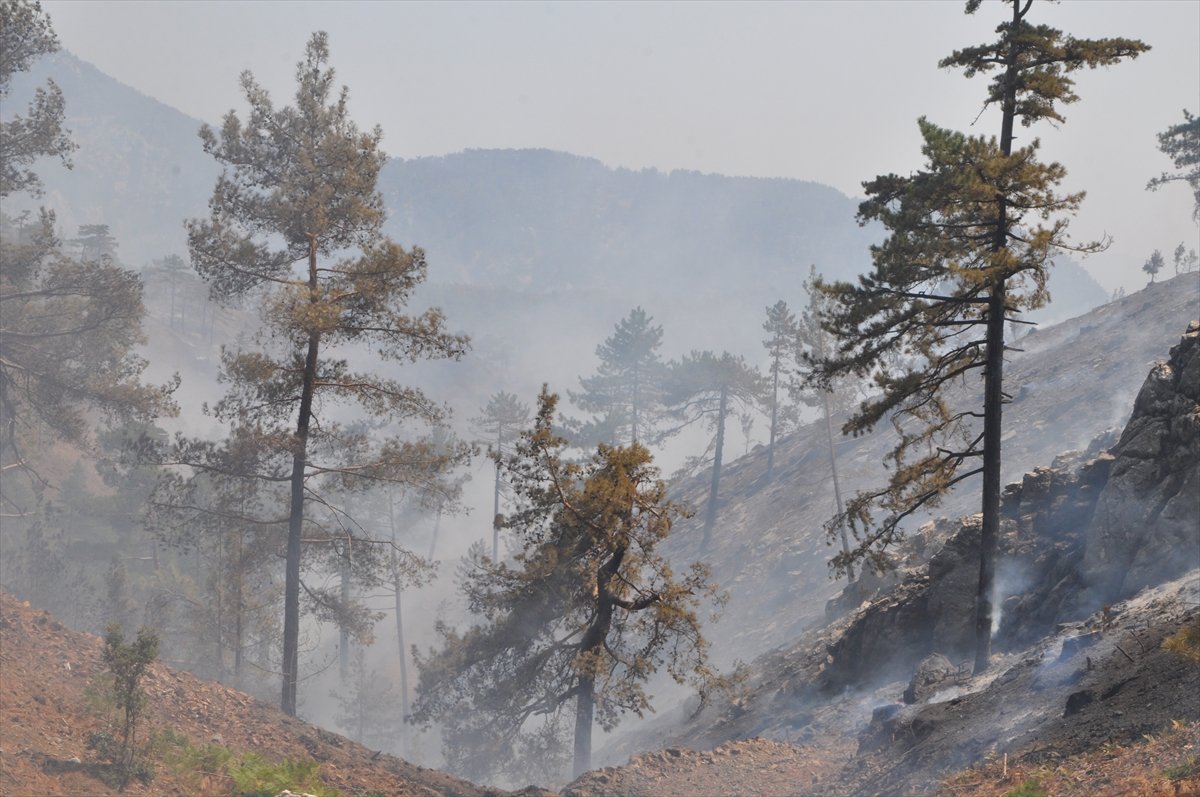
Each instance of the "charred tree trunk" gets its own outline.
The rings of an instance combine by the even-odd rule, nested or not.
[[[828,449],[837,515],[839,523],[840,538],[843,552],[847,559],[846,575],[849,582],[853,582],[855,577],[852,563],[849,559],[850,551],[846,526],[844,519],[844,506],[840,490],[840,484],[837,466],[834,437],[831,417],[830,396],[830,391],[822,391],[824,417],[827,435]]]
[[[300,572],[307,448],[315,388],[320,340],[320,332],[312,332],[309,336],[302,380],[302,391],[294,443],[293,461],[290,482],[290,507],[285,572],[285,580],[281,711],[290,716],[296,716],[297,706]],[[309,283],[313,302],[317,302],[317,242],[315,236],[310,236]]]
[[[974,673],[985,672],[990,663],[995,565],[998,549],[1000,517],[1001,440],[1002,424],[1004,340],[1004,327],[1006,308],[1006,277],[1001,273],[993,285],[987,307],[985,385],[984,390],[984,438],[982,486],[982,524],[980,544],[980,572],[976,598],[976,644]],[[1017,47],[1015,43],[1010,45],[1006,60],[1005,94],[1002,103],[1002,124],[1000,147],[1005,156],[1011,155],[1016,107],[1017,78],[1018,74]],[[995,253],[1007,248],[1009,228],[1006,197],[1002,193],[997,199],[997,214],[992,249]],[[1013,27],[1019,26],[1024,13],[1019,2],[1013,2]]]

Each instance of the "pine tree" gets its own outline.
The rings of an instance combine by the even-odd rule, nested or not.
[[[511,451],[512,441],[525,429],[531,418],[529,406],[519,401],[516,395],[502,391],[492,395],[480,415],[471,420],[475,432],[482,436],[489,448],[494,464],[493,517],[492,559],[499,560],[499,534],[502,523],[500,511],[500,499],[505,486],[503,478],[503,465]]]
[[[30,167],[41,157],[57,157],[65,167],[70,168],[70,153],[76,149],[68,130],[63,127],[65,104],[61,90],[52,80],[43,87],[37,88],[32,102],[24,116],[6,111],[7,120],[0,125],[0,198],[22,192],[38,197],[41,193],[40,179]],[[0,0],[0,104],[7,98],[13,73],[26,71],[39,57],[58,51],[59,44],[48,17],[38,3],[21,0]]]
[[[1150,276],[1151,284],[1155,281],[1156,276],[1163,268],[1165,264],[1161,251],[1156,249],[1142,266],[1142,270]]]
[[[463,633],[439,625],[443,647],[418,659],[420,682],[413,717],[422,724],[440,720],[451,766],[476,778],[521,765],[531,754],[544,760],[561,747],[555,743],[566,724],[564,713],[574,708],[574,773],[589,769],[593,723],[612,730],[623,713],[641,715],[652,707],[642,685],[663,664],[675,680],[709,684],[712,676],[696,610],[703,595],[714,595],[705,566],[696,564],[679,580],[658,550],[681,511],[666,499],[666,489],[643,446],[611,447],[602,445],[587,462],[567,462],[562,455],[567,443],[551,430],[557,397],[543,392],[534,428],[523,436],[509,467],[520,506],[508,522],[523,547],[511,565],[476,556],[464,574],[464,589],[479,623]]]
[[[1172,126],[1158,135],[1159,149],[1166,155],[1172,159],[1176,173],[1165,173],[1148,181],[1147,190],[1154,190],[1171,182],[1182,181],[1186,182],[1193,192],[1194,198],[1193,218],[1200,221],[1200,118],[1184,109],[1184,122]]]
[[[572,440],[584,449],[600,443],[617,444],[642,442],[653,439],[659,417],[662,391],[663,365],[659,357],[663,330],[641,307],[636,307],[617,324],[612,335],[596,348],[600,364],[594,377],[580,378],[581,392],[569,392],[570,399],[582,409],[598,417],[590,421],[570,425]]]
[[[678,423],[670,432],[675,433],[696,423],[705,423],[715,432],[708,449],[712,452],[712,465],[709,495],[706,504],[702,548],[707,550],[717,515],[718,496],[724,449],[726,421],[731,412],[744,413],[761,404],[765,390],[764,381],[760,374],[741,357],[725,352],[718,356],[709,351],[694,352],[671,364],[665,384],[664,401],[672,418]]]
[[[1182,241],[1174,250],[1173,257],[1174,268],[1176,275],[1193,271],[1200,265],[1200,260],[1195,249],[1188,250]]]
[[[845,510],[838,470],[832,419],[835,413],[842,414],[851,408],[846,396],[850,389],[845,379],[836,385],[831,381],[822,386],[812,386],[813,364],[823,361],[833,350],[833,342],[828,332],[822,328],[822,320],[831,310],[827,296],[816,287],[819,278],[814,265],[803,287],[809,297],[809,304],[796,324],[792,352],[797,376],[802,377],[789,383],[795,399],[811,407],[819,407],[826,434],[827,448],[836,514],[831,532],[840,538],[843,556],[847,558],[844,568],[848,581],[854,581],[853,565],[848,559],[851,551],[847,529],[843,518]]]
[[[296,713],[302,541],[306,524],[306,504],[321,505],[318,482],[410,483],[431,478],[460,455],[436,458],[428,445],[395,436],[369,438],[363,426],[345,427],[322,413],[332,404],[356,405],[364,415],[393,423],[409,417],[439,423],[445,411],[420,392],[377,374],[352,372],[345,354],[352,347],[366,344],[383,361],[410,361],[432,358],[458,358],[466,350],[467,338],[447,333],[441,313],[435,309],[416,316],[405,314],[405,304],[427,271],[422,250],[405,250],[382,235],[383,201],[375,186],[384,157],[378,146],[382,131],[360,132],[349,117],[346,88],[335,93],[326,34],[316,33],[297,69],[296,105],[278,108],[248,72],[240,80],[250,110],[245,122],[230,111],[219,131],[201,128],[204,149],[226,167],[210,201],[211,218],[187,224],[192,263],[218,299],[256,294],[264,323],[256,351],[225,350],[221,370],[231,390],[212,410],[218,420],[249,427],[260,444],[275,453],[272,468],[254,478],[285,479],[289,487],[284,609],[282,710]]]
[[[768,369],[771,381],[771,390],[768,403],[770,414],[768,457],[766,475],[769,480],[773,473],[776,437],[780,429],[780,390],[781,380],[785,389],[790,375],[787,365],[794,347],[794,341],[797,333],[796,320],[784,300],[779,300],[776,304],[766,309],[767,317],[762,329],[770,336],[762,342],[770,358]]]
[[[35,220],[25,215],[14,219],[0,212],[0,472],[6,476],[0,489],[0,503],[6,516],[27,514],[28,508],[18,503],[11,478],[15,468],[26,472],[37,493],[47,483],[35,470],[31,452],[44,429],[50,438],[84,446],[90,444],[93,412],[109,420],[145,420],[174,411],[169,395],[175,384],[152,387],[139,383],[145,364],[133,351],[141,341],[142,291],[138,276],[110,262],[84,263],[67,256],[55,234],[53,213],[43,210]],[[60,90],[51,83],[37,91],[26,115],[12,114],[0,126],[0,200],[17,193],[40,195],[40,180],[30,167],[40,157],[57,157],[69,166],[68,154],[75,148],[62,124],[65,105]],[[58,49],[57,39],[38,3],[0,0],[0,101],[6,99],[14,73],[28,69],[35,58]]]
[[[968,136],[919,120],[926,166],[909,177],[886,174],[864,184],[868,198],[859,208],[860,222],[882,222],[890,237],[872,249],[873,271],[854,283],[817,284],[835,302],[824,325],[839,338],[838,349],[821,363],[824,379],[853,375],[873,378],[881,394],[865,402],[843,431],[859,434],[890,418],[901,438],[890,458],[894,467],[888,486],[856,495],[846,506],[845,517],[860,542],[855,550],[834,560],[841,567],[864,555],[881,565],[881,549],[899,537],[901,520],[936,501],[950,488],[975,474],[983,474],[981,556],[976,617],[976,672],[988,668],[995,564],[999,527],[1001,410],[1005,320],[1044,303],[1049,258],[1059,249],[1096,250],[1100,245],[1073,246],[1066,235],[1067,218],[1079,206],[1083,195],[1057,193],[1065,168],[1038,160],[1039,141],[1014,149],[1014,125],[1064,121],[1058,106],[1076,101],[1071,72],[1113,64],[1149,49],[1143,43],[1124,39],[1080,40],[1026,20],[1032,2],[1015,1],[994,42],[957,51],[939,63],[944,68],[961,68],[967,77],[996,72],[988,87],[986,103],[1000,109],[1000,137]],[[984,370],[982,411],[948,407],[944,390],[977,370]],[[981,0],[968,0],[966,12],[976,12]]]

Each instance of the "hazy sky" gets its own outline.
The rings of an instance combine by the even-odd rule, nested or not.
[[[859,196],[861,182],[881,172],[909,172],[921,164],[915,119],[922,114],[944,126],[993,134],[994,116],[978,117],[986,82],[937,69],[936,62],[955,49],[989,41],[1007,8],[991,0],[974,16],[963,15],[961,1],[743,3],[193,2],[43,0],[64,47],[118,79],[201,120],[215,122],[230,108],[242,109],[236,77],[247,68],[282,101],[293,90],[293,69],[312,30],[328,30],[338,79],[351,87],[351,109],[362,126],[382,125],[388,154],[408,158],[476,148],[544,147],[597,158],[609,165],[807,179]],[[1138,287],[1146,281],[1139,268],[1154,247],[1168,257],[1181,240],[1196,248],[1200,232],[1191,219],[1192,196],[1184,184],[1148,194],[1144,183],[1170,163],[1156,149],[1155,133],[1183,119],[1181,109],[1200,111],[1200,3],[1193,0],[1069,0],[1060,4],[1036,3],[1030,17],[1081,37],[1121,36],[1141,38],[1155,49],[1134,62],[1079,75],[1080,102],[1066,109],[1066,126],[1034,128],[1046,154],[1069,168],[1068,189],[1086,188],[1089,196],[1073,228],[1077,240],[1114,235],[1114,246],[1084,263],[1106,287]]]

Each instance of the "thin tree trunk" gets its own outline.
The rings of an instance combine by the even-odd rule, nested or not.
[[[295,717],[297,708],[300,571],[307,444],[314,396],[320,338],[320,332],[312,332],[309,337],[302,381],[302,390],[295,437],[291,479],[290,512],[285,571],[285,592],[283,644],[281,711]],[[317,302],[317,242],[315,236],[310,236],[309,286],[313,293],[312,302]]]
[[[717,503],[724,442],[725,425],[728,395],[728,387],[722,385],[718,413],[718,418],[713,467],[709,495],[706,510],[702,550],[706,550],[710,544],[712,531],[714,527],[717,514]]]
[[[840,537],[843,551],[847,558],[847,578],[850,583],[854,581],[853,565],[849,560],[850,549],[844,516],[844,507],[841,495],[839,478],[837,466],[830,406],[830,391],[822,391],[825,424],[827,433],[828,451],[833,483],[835,501],[839,523]]]
[[[774,364],[772,385],[773,387],[769,436],[768,459],[766,474],[769,480],[773,473],[774,458],[777,428],[778,390],[779,368],[778,357]]]
[[[341,686],[344,690],[349,682],[350,670],[349,650],[350,646],[350,630],[343,618],[343,622],[339,624],[339,674]],[[340,564],[340,598],[344,609],[349,604],[351,593],[350,554],[348,547],[343,553]]]
[[[500,515],[499,511],[500,501],[501,457],[503,434],[503,425],[498,425],[495,457],[493,518],[492,528],[493,532],[492,562],[498,562],[498,546],[500,527]]]
[[[638,427],[640,379],[639,380],[640,372],[637,363],[634,364],[634,378],[633,393],[631,427],[631,444],[637,444],[638,440]]]
[[[442,513],[442,508],[440,502],[435,514],[435,521],[433,527],[428,558],[433,559],[435,554],[438,535]]]
[[[394,512],[394,505],[389,494],[389,522],[391,527],[393,548],[391,554],[391,561],[393,580],[394,604],[400,671],[401,705],[402,751],[407,753],[407,729],[405,723],[410,711],[407,663],[407,655],[402,616],[402,583],[397,554],[395,548],[397,533]]]

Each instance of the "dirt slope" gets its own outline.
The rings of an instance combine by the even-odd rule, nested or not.
[[[105,729],[105,721],[89,694],[95,677],[104,671],[101,639],[67,629],[52,616],[0,592],[0,796],[116,794],[99,777],[103,766],[86,742],[92,733]],[[390,756],[378,754],[337,735],[292,718],[244,694],[155,663],[144,682],[149,701],[148,732],[170,730],[196,745],[216,743],[237,752],[254,751],[273,761],[308,759],[319,762],[321,779],[346,797],[374,792],[401,797],[500,797],[504,792],[479,787],[437,771],[421,768]],[[185,795],[226,793],[220,780],[196,781],[160,762],[152,783],[132,782],[123,793],[133,795]]]

